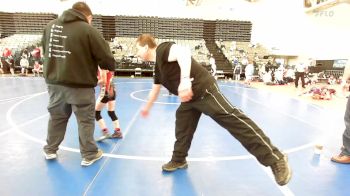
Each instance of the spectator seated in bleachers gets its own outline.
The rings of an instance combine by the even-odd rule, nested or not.
[[[116,44],[118,45],[116,45],[112,48],[116,50],[120,49],[122,52],[123,48],[122,45]]]
[[[329,85],[333,85],[336,84],[337,79],[332,75],[328,78],[327,84],[328,83]]]
[[[341,84],[342,80],[342,76],[339,76],[337,80],[336,79],[336,84]]]
[[[10,68],[11,75],[14,76],[15,76],[14,69],[14,60],[12,55],[12,51],[8,48],[5,48],[2,55],[4,59],[3,63],[2,61],[4,68],[5,66]]]
[[[262,80],[263,78],[263,83],[267,85],[275,85],[275,84],[272,80],[272,70],[269,71],[265,73],[264,74]]]
[[[305,85],[311,85],[312,84],[311,75],[307,74],[306,73],[304,77]]]
[[[41,50],[37,45],[31,52],[31,56],[32,56],[34,60],[40,60],[41,56]]]
[[[26,56],[22,56],[21,60],[20,61],[21,72],[21,76],[26,76],[28,74],[29,68],[29,62],[27,57]]]
[[[326,79],[326,75],[325,75],[324,71],[318,73],[318,78],[321,79]]]
[[[119,42],[117,37],[116,37],[112,39],[113,43],[113,47],[112,48],[116,50],[121,49],[119,50],[123,51],[123,47],[121,43]]]
[[[237,44],[236,41],[232,41],[231,43],[230,50],[231,52],[235,52],[237,48]]]
[[[199,43],[199,44],[195,46],[195,50],[199,50],[199,49],[203,48],[203,44],[201,43]]]
[[[29,58],[29,56],[30,56],[27,49],[23,49],[20,55],[21,55],[20,58],[21,60],[24,56],[25,58]]]
[[[318,81],[318,74],[316,73],[311,74],[309,73],[307,78],[308,78],[310,84],[313,85],[317,83],[318,83],[319,79]]]
[[[283,64],[280,64],[276,71],[275,72],[275,80],[276,84],[281,85],[283,85],[287,83],[284,78],[285,69],[284,68]]]
[[[34,77],[36,76],[40,76],[40,74],[42,70],[42,66],[39,62],[39,61],[36,60],[34,63],[33,69],[32,70]]]
[[[14,76],[15,76],[15,66],[14,61],[12,55],[8,56],[4,56],[4,60],[2,61],[3,67],[9,67],[10,69],[11,75]]]
[[[219,45],[221,50],[226,49],[226,48],[225,44],[224,44],[222,39],[219,40],[220,45]]]

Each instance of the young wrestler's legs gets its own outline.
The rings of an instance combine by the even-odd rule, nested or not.
[[[107,102],[108,114],[111,119],[113,124],[114,132],[111,137],[114,138],[122,138],[122,134],[120,130],[120,127],[119,120],[116,114],[115,113],[115,103],[116,103],[115,99],[113,99]]]
[[[100,127],[102,134],[102,136],[97,140],[102,140],[110,137],[108,130],[108,129],[104,120],[101,115],[101,112],[102,110],[105,106],[107,102],[106,98],[104,97],[99,96],[96,102],[95,107],[95,118],[97,122],[99,127]]]

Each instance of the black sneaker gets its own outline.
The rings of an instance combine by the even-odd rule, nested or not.
[[[168,172],[174,171],[178,169],[187,168],[188,166],[187,162],[186,161],[182,162],[169,161],[169,162],[163,165],[162,168],[165,171],[170,171]]]
[[[284,156],[277,161],[277,162],[270,166],[275,178],[276,182],[281,186],[282,186],[288,183],[291,178],[292,174],[291,168],[290,168],[288,163],[288,159],[286,155],[284,155]]]

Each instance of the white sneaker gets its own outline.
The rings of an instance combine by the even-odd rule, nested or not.
[[[103,151],[99,149],[98,150],[98,151],[94,158],[90,160],[89,160],[85,158],[83,158],[82,162],[81,160],[81,165],[84,166],[88,166],[92,164],[98,160],[101,159],[103,155]]]
[[[104,133],[102,136],[97,139],[96,138],[96,142],[100,142],[106,139],[112,138],[110,137],[112,136],[108,133]]]
[[[44,151],[44,155],[46,159],[46,160],[50,160],[55,159],[57,158],[57,154],[55,153],[53,153],[49,154]]]

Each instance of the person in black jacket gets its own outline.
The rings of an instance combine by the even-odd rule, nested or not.
[[[95,124],[95,92],[94,88],[97,84],[97,74],[98,66],[106,70],[114,71],[115,67],[115,61],[108,45],[101,34],[91,25],[92,17],[92,13],[88,5],[83,2],[78,2],[73,5],[71,9],[66,10],[59,18],[48,23],[44,30],[42,40],[44,59],[43,74],[48,87],[49,99],[48,109],[50,116],[48,123],[47,143],[44,147],[44,152],[46,159],[55,159],[57,156],[57,151],[60,144],[64,138],[68,121],[73,111],[77,119],[79,136],[80,150],[82,158],[81,166],[89,166],[102,157],[103,153],[97,146],[93,137]]]
[[[172,42],[165,42],[157,45],[153,36],[149,34],[141,34],[136,41],[137,54],[142,60],[149,61],[155,61],[154,83],[147,102],[141,111],[141,115],[147,117],[154,102],[158,96],[162,85],[175,95],[179,96],[181,103],[176,112],[175,133],[176,139],[172,159],[161,167],[165,171],[173,171],[183,168],[187,168],[186,158],[198,123],[202,113],[208,115],[220,125],[229,131],[250,153],[256,157],[259,162],[265,166],[270,166],[275,177],[277,183],[282,186],[288,183],[291,177],[291,171],[286,156],[270,142],[270,140],[258,126],[238,108],[232,105],[220,91],[215,79],[208,71],[191,57],[191,53],[189,49],[182,47]]]

